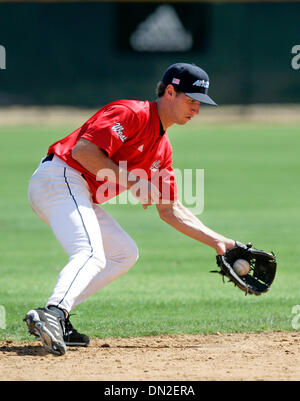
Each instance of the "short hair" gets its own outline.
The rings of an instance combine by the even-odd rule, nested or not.
[[[162,97],[165,93],[165,92],[167,85],[166,85],[161,81],[159,82],[158,83],[156,89],[156,94],[158,98]],[[180,92],[177,88],[172,85],[176,93],[180,93]]]

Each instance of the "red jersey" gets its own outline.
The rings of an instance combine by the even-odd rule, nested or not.
[[[156,102],[127,100],[119,100],[105,106],[96,113],[81,127],[49,147],[48,154],[54,153],[71,167],[82,173],[88,183],[93,195],[93,201],[100,204],[127,189],[116,185],[107,186],[108,181],[99,181],[96,176],[92,174],[72,158],[72,150],[80,138],[87,139],[104,150],[114,163],[124,166],[135,175],[146,178],[159,187],[162,199],[172,201],[177,199],[177,192],[174,171],[172,167],[172,148],[167,134],[163,129],[158,113]]]

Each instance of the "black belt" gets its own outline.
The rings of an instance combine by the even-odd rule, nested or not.
[[[48,155],[42,160],[42,163],[49,161],[52,161],[54,156],[54,153],[52,153]],[[82,177],[86,180],[86,179],[84,175],[85,174],[81,174]]]
[[[54,153],[52,153],[48,155],[42,160],[42,163],[49,161],[53,161],[52,160],[54,156]]]

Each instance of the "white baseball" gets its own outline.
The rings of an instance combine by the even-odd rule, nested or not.
[[[248,261],[243,259],[239,259],[234,262],[233,267],[234,271],[240,276],[244,276],[248,273],[250,269],[250,265]]]

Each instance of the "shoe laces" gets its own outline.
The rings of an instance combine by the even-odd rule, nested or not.
[[[72,314],[70,315],[66,318],[64,324],[65,322],[65,334],[68,335],[72,333],[77,333],[77,332],[76,328],[75,330],[71,323],[69,319],[70,317],[71,316],[75,314]]]

